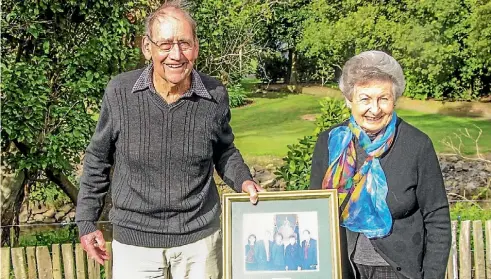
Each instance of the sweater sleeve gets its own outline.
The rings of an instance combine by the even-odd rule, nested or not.
[[[252,180],[252,176],[248,167],[245,163],[241,154],[234,144],[234,135],[230,123],[231,115],[230,110],[228,107],[228,98],[226,98],[227,108],[225,114],[223,115],[219,124],[218,139],[213,151],[214,152],[213,157],[216,170],[225,183],[231,187],[237,192],[241,192],[243,182],[247,180]]]
[[[112,123],[109,103],[106,91],[101,107],[99,119],[94,133],[85,154],[82,177],[81,176],[76,212],[76,220],[79,230],[79,235],[82,236],[97,230],[95,223],[98,219],[104,204],[104,198],[109,188],[110,182],[110,170],[113,163],[114,141],[112,134]]]
[[[322,182],[326,171],[329,165],[329,154],[328,145],[329,135],[328,131],[324,131],[326,132],[321,133],[318,138],[315,146],[312,159],[312,163],[310,181],[310,185],[309,189],[313,190],[317,190],[322,188]]]
[[[431,141],[428,137],[420,153],[418,159],[418,184],[416,193],[419,206],[423,216],[424,223],[426,234],[426,245],[424,253],[423,264],[424,278],[444,278],[451,244],[451,232],[449,210],[448,202],[444,185],[442,174],[436,154]]]

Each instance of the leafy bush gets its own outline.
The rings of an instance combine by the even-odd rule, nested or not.
[[[299,140],[298,143],[288,146],[289,150],[286,157],[283,158],[284,164],[278,168],[275,174],[286,181],[286,190],[303,190],[309,188],[310,178],[310,174],[312,162],[312,156],[317,138],[320,133],[334,125],[342,122],[349,118],[349,111],[342,100],[330,98],[327,98],[321,102],[321,113],[316,120],[316,128],[314,131],[313,136],[307,136]]]
[[[484,221],[487,220],[491,220],[491,210],[486,210],[474,203],[466,202],[458,202],[450,206],[450,215],[452,220],[459,220],[457,221],[469,220],[473,221],[476,220],[480,220]]]
[[[19,240],[19,247],[36,246],[50,246],[53,244],[58,244],[73,243],[77,242],[78,238],[78,232],[77,227],[73,224],[56,229],[52,229],[48,231],[37,232],[27,235],[21,236]]]
[[[239,107],[245,105],[248,101],[247,97],[247,93],[246,90],[239,84],[235,84],[237,85],[233,85],[228,88],[229,96],[229,103],[231,108]]]
[[[326,98],[321,104],[321,112],[320,116],[316,120],[316,129],[313,131],[316,138],[321,132],[326,130],[335,125],[344,121],[348,119],[350,115],[350,111],[346,106],[344,100],[335,99],[331,98]]]

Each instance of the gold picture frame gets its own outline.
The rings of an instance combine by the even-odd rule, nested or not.
[[[304,191],[260,192],[258,205],[251,205],[248,194],[232,193],[227,193],[222,196],[223,211],[222,222],[223,244],[223,279],[269,279],[273,278],[296,279],[314,279],[318,278],[329,279],[341,279],[341,262],[337,190],[302,190]]]

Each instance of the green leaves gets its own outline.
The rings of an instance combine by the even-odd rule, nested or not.
[[[326,130],[336,124],[340,123],[349,118],[349,111],[346,107],[343,101],[331,98],[326,98],[321,103],[322,108],[321,113],[316,120],[316,128],[314,131],[313,136],[309,136],[299,139],[298,143],[293,144],[288,146],[288,151],[287,156],[283,158],[284,164],[279,167],[275,173],[278,177],[284,179],[287,185],[285,190],[301,190],[308,189],[310,181],[310,176],[312,161],[312,157],[316,141],[318,136],[322,131]]]
[[[92,1],[6,1],[2,2],[2,25],[6,27],[2,37],[2,79],[1,88],[3,100],[2,107],[2,141],[16,144],[2,146],[2,164],[12,170],[29,170],[31,181],[43,176],[45,168],[52,167],[72,176],[96,125],[91,115],[98,112],[104,89],[110,77],[128,69],[134,68],[139,58],[138,50],[134,48],[136,34],[140,32],[139,22],[132,24],[126,16],[130,11],[128,7],[141,8],[139,0],[126,5],[128,1],[108,1],[104,0]]]
[[[308,57],[316,60],[318,64],[338,71],[349,58],[363,51],[375,49],[388,52],[402,64],[407,81],[405,95],[417,99],[433,98],[437,99],[470,100],[489,93],[491,76],[489,69],[491,60],[491,38],[490,3],[472,0],[461,1],[457,0],[422,1],[416,0],[375,2],[359,1],[344,1],[336,2],[320,0],[313,0],[308,9],[311,16],[305,21],[303,36],[297,48]]]

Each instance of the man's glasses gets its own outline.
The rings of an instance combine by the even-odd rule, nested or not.
[[[188,42],[184,41],[172,42],[160,42],[158,43],[154,42],[147,34],[147,37],[151,43],[152,42],[155,45],[163,52],[169,52],[172,50],[173,46],[177,44],[180,50],[182,51],[186,51],[192,49],[193,46]]]

